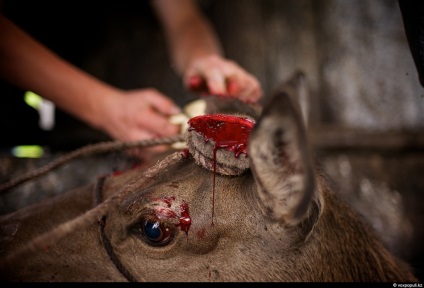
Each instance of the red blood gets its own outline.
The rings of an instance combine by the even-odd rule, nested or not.
[[[167,204],[168,207],[171,207],[172,201],[176,200],[175,199],[175,197],[173,196],[169,197],[162,198],[162,201]]]
[[[212,225],[214,225],[213,218],[214,220],[214,209],[216,166],[216,153],[217,149],[225,149],[229,151],[233,151],[236,158],[242,153],[248,156],[247,147],[247,142],[251,131],[254,126],[255,122],[248,118],[222,114],[212,114],[208,115],[203,115],[192,118],[188,121],[189,126],[188,131],[194,130],[198,133],[203,136],[206,142],[210,140],[214,141],[213,156],[213,165],[214,169],[213,184],[212,207]]]
[[[228,93],[231,95],[236,95],[239,91],[240,90],[239,86],[236,82],[232,81],[228,81],[227,86]]]
[[[200,85],[201,85],[203,80],[202,79],[200,76],[196,75],[197,76],[193,76],[189,78],[189,87],[192,88],[196,88]]]
[[[180,205],[181,213],[181,215],[179,219],[179,223],[178,226],[180,226],[181,230],[184,231],[188,236],[188,232],[191,225],[191,219],[189,213],[189,209],[187,203],[183,202],[184,203]]]
[[[188,158],[190,156],[189,149],[186,148],[182,150],[183,156],[183,158]]]
[[[172,197],[158,198],[152,198],[153,201],[160,201],[166,204],[167,208],[161,207],[156,207],[154,212],[156,217],[159,219],[168,218],[176,218],[178,217],[176,212],[170,209],[171,206],[173,201],[175,201],[175,196],[170,196]],[[175,226],[179,226],[181,230],[185,232],[187,236],[191,225],[191,218],[189,214],[189,208],[187,203],[183,201],[183,202],[180,206],[180,210],[179,223]]]
[[[121,175],[122,173],[123,175],[123,172],[118,170],[116,171],[114,171],[111,175],[112,177]]]
[[[191,91],[207,95],[208,93],[209,95],[209,90],[206,83],[202,77],[197,75],[195,76],[193,76],[189,79],[187,84],[189,88]]]
[[[247,156],[247,141],[255,122],[245,117],[241,117],[222,114],[213,114],[209,115],[203,115],[192,118],[188,121],[189,127],[189,131],[195,130],[195,131],[203,136],[206,142],[210,140],[214,141],[214,150],[219,149],[225,149],[234,152],[236,158],[243,153]]]

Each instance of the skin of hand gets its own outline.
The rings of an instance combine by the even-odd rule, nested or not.
[[[151,88],[126,91],[115,91],[105,97],[104,101],[100,101],[97,106],[96,118],[100,121],[95,121],[97,128],[107,132],[112,138],[124,141],[132,141],[150,139],[160,137],[176,135],[180,132],[180,127],[170,123],[168,118],[172,115],[180,112],[180,109],[167,97],[155,89]],[[132,156],[147,161],[157,153],[168,151],[168,145],[157,145],[149,148],[132,148],[127,150],[127,153]]]
[[[129,140],[135,140],[153,138],[178,134],[179,127],[171,124],[168,119],[172,115],[180,111],[170,99],[155,89],[154,88],[143,89],[124,91],[110,95],[110,97],[99,103],[97,114],[104,120],[99,122],[99,128],[108,132],[114,139]]]
[[[261,98],[263,93],[258,80],[239,66],[238,64],[233,61],[227,60],[218,55],[211,55],[192,59],[185,72],[183,78],[184,84],[186,88],[204,95],[211,95],[232,97],[236,97],[245,102],[251,103],[255,103]]]
[[[224,58],[220,44],[210,24],[194,2],[193,0],[153,0],[152,4],[162,25],[166,35],[171,55],[177,72],[182,76],[185,87],[190,90],[205,95],[215,95],[232,97],[236,97],[245,102],[256,102],[261,98],[263,93],[259,81],[253,76],[233,61]]]
[[[130,91],[123,91],[103,82],[59,57],[43,45],[34,39],[5,17],[0,14],[0,77],[21,88],[32,91],[55,103],[58,107],[84,121],[92,127],[102,130],[116,140],[141,140],[158,136],[170,136],[178,133],[179,127],[167,121],[167,117],[179,112],[179,108],[168,97],[153,89],[145,89]]]
[[[113,138],[119,140],[140,140],[156,136],[175,135],[180,128],[166,121],[167,116],[176,112],[180,109],[161,93],[152,89],[146,89],[130,91],[122,91],[92,76],[62,59],[0,14],[0,76],[23,89],[32,91],[55,103],[58,107],[84,121],[95,128],[103,130]],[[183,77],[186,88],[209,94],[226,95],[238,97],[245,101],[255,101],[260,98],[262,92],[257,81],[234,62],[224,59],[216,37],[209,24],[191,0],[156,0],[154,3],[167,34],[171,52],[177,69]]]

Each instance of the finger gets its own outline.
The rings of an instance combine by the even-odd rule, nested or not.
[[[260,84],[258,80],[252,76],[248,76],[248,80],[250,84],[247,86],[252,88],[246,93],[246,95],[247,99],[251,101],[249,102],[258,102],[263,95],[263,92]]]
[[[254,103],[258,101],[262,96],[262,90],[260,85],[258,81],[253,76],[247,75],[242,80],[241,85],[240,83],[241,88],[239,92],[238,97],[243,101],[249,103]]]
[[[193,75],[188,78],[188,82],[187,80],[185,87],[186,85],[187,89],[193,92],[205,94],[209,94],[208,88],[205,81],[204,80],[200,75]]]
[[[189,90],[198,91],[200,88],[200,86],[205,85],[204,79],[199,71],[199,69],[195,68],[199,65],[193,65],[188,68],[185,72],[183,76],[183,82],[185,87]]]
[[[150,105],[158,112],[168,116],[182,112],[181,111],[181,110],[172,100],[161,93],[157,91],[153,90],[150,91],[150,92],[146,94],[145,101],[149,102]]]
[[[224,75],[232,75],[227,77],[227,88],[229,95],[237,97],[241,100],[247,102],[257,102],[262,96],[262,91],[261,86],[258,80],[254,76],[247,72],[236,63],[232,61],[228,61],[228,65],[226,65],[223,71]]]
[[[225,80],[225,76],[221,73],[221,71],[215,69],[211,71],[208,71],[205,75],[206,81],[208,88],[210,94],[221,95],[226,95],[227,93]]]
[[[174,135],[178,134],[179,130],[179,126],[172,124],[167,117],[157,113],[154,109],[146,110],[142,120],[141,127],[145,129],[149,132],[155,135],[160,136],[167,136]]]
[[[186,74],[185,84],[188,89],[194,92],[209,95],[213,94],[218,95],[223,95],[227,94],[225,82],[225,78],[221,72],[217,69],[198,69],[197,72],[191,71]]]
[[[136,141],[155,138],[158,136],[153,133],[149,132],[148,130],[142,129],[131,129],[133,130],[129,131],[128,132],[124,139],[122,139],[120,140],[127,141]]]
[[[236,96],[240,93],[241,89],[241,87],[237,77],[233,76],[226,78],[226,83],[228,94],[231,96]]]

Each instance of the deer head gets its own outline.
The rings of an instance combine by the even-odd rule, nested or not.
[[[234,150],[218,149],[213,153],[217,143],[193,133],[188,138],[190,150],[175,152],[145,172],[135,170],[119,175],[100,179],[96,186],[85,187],[68,193],[53,201],[4,217],[1,221],[4,259],[2,267],[6,272],[2,277],[11,280],[96,281],[356,281],[416,281],[408,267],[390,254],[369,226],[359,215],[337,197],[318,168],[308,143],[306,130],[296,100],[296,79],[279,88],[259,114],[240,112],[235,116],[252,122],[245,152],[236,157]],[[61,227],[69,229],[55,244],[35,253],[15,254],[14,250],[25,249],[23,242],[64,222]],[[70,228],[76,222],[66,223],[67,217],[75,217],[81,209],[87,211],[77,231]],[[51,235],[47,233],[35,243],[39,245],[58,234]],[[98,210],[88,210],[92,204]]]

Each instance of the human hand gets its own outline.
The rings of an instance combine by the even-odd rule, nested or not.
[[[158,137],[176,135],[179,131],[179,127],[170,123],[168,118],[172,115],[180,112],[180,109],[168,98],[157,90],[149,88],[150,89],[142,89],[127,91],[119,91],[105,98],[99,106],[98,110],[101,115],[100,119],[100,128],[108,133],[114,139],[125,141],[140,140]]]
[[[216,55],[197,58],[191,61],[183,76],[184,85],[191,91],[200,93],[206,95],[226,96],[239,98],[242,101],[250,103],[256,103],[262,96],[262,89],[258,80],[252,75],[247,72],[236,63]]]

